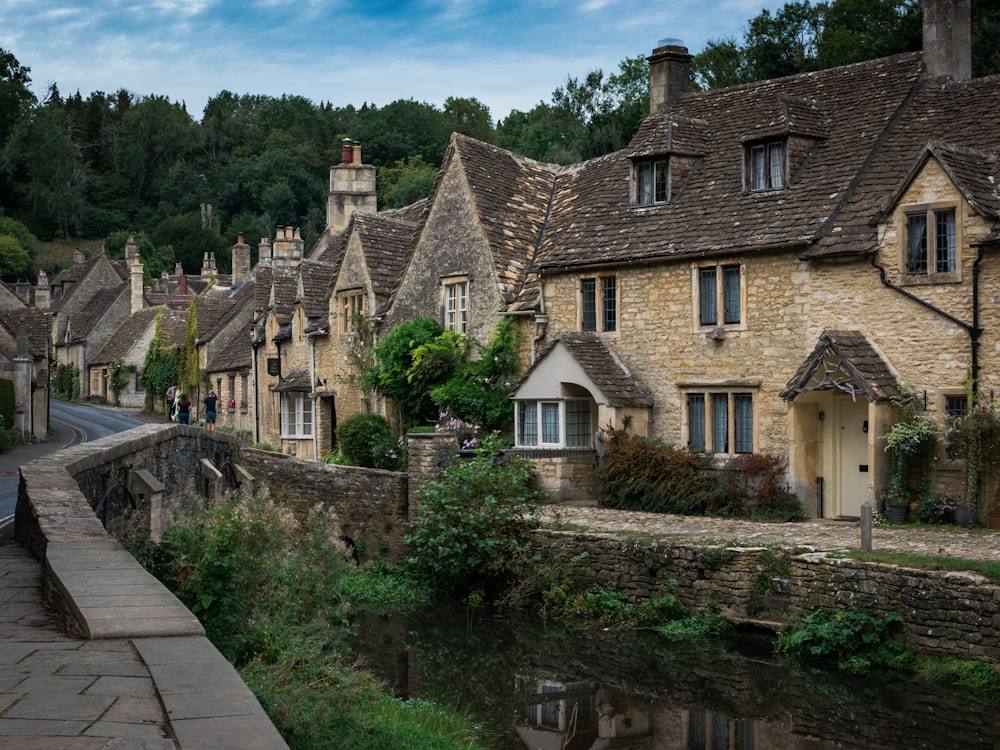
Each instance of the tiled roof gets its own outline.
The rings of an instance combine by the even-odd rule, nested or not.
[[[903,103],[912,95],[921,70],[919,54],[906,54],[828,70],[687,95],[676,103],[672,111],[648,117],[627,149],[569,168],[558,176],[551,220],[546,228],[539,266],[551,268],[774,248],[806,247],[829,230],[832,222]],[[743,183],[744,150],[747,139],[783,133],[813,138],[812,151],[784,190],[746,192]],[[678,156],[697,157],[684,184],[675,187],[669,203],[647,208],[631,207],[629,182],[632,154],[668,153],[670,146]],[[865,240],[875,235],[870,227]]]
[[[218,325],[220,320],[233,308],[234,302],[227,290],[213,287],[194,299],[196,317],[197,337],[200,339],[205,337]]]
[[[1000,143],[1000,123],[995,115],[1000,108],[1000,75],[944,84],[924,83],[918,88],[867,168],[831,230],[807,257],[871,251],[876,245],[875,224],[882,212],[893,207],[886,205],[886,197],[900,194],[907,180],[926,157],[929,143],[934,153],[942,158],[942,164],[973,204],[974,208],[988,215],[997,210],[995,191],[986,186],[990,176],[996,176],[996,157]]]
[[[50,355],[51,318],[49,313],[32,308],[21,308],[17,309],[0,309],[0,325],[7,329],[16,342],[16,351],[11,352],[3,351],[8,358],[12,359],[17,356],[29,356],[34,359],[47,359]]]
[[[609,405],[620,407],[650,407],[653,403],[652,397],[615,353],[610,348],[605,340],[596,334],[587,332],[562,332],[557,334],[539,354],[536,360],[521,379],[522,383],[526,381],[531,373],[558,344],[563,345],[608,400]]]
[[[303,260],[298,267],[299,274],[297,300],[300,305],[307,320],[327,317],[328,312],[329,288],[337,269],[335,265],[321,261]]]
[[[227,339],[221,349],[211,353],[206,364],[206,370],[211,373],[222,372],[241,372],[250,371],[252,358],[251,335],[252,323],[248,320],[246,324],[233,332]]]
[[[277,384],[269,386],[270,390],[276,392],[303,391],[307,392],[312,390],[312,382],[308,372],[304,369],[298,369],[281,378]]]
[[[86,339],[95,326],[103,317],[119,297],[128,293],[129,286],[127,282],[115,287],[99,290],[77,311],[63,313],[57,317],[57,338],[60,343],[64,343],[67,326],[69,329],[71,342],[80,342]]]
[[[814,390],[840,390],[852,394],[863,393],[869,401],[884,402],[898,395],[899,389],[896,379],[886,362],[861,332],[846,330],[827,330],[822,334],[817,345],[780,394],[783,399],[792,400],[802,393]]]
[[[413,241],[422,212],[397,210],[378,214],[355,214],[352,218],[353,226],[357,233],[376,300],[376,306],[380,307],[387,300],[399,278],[409,248]]]
[[[89,361],[89,365],[105,365],[126,357],[151,327],[156,324],[157,316],[160,315],[160,342],[162,346],[183,346],[186,341],[187,314],[164,307],[156,308],[146,308],[130,315],[109,340]]]

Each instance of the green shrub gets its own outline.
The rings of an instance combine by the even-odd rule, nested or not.
[[[820,610],[813,611],[801,623],[778,635],[775,648],[778,653],[795,656],[802,660],[834,663],[840,670],[857,673],[866,672],[874,668],[896,668],[908,657],[902,642],[893,635],[893,628],[903,621],[898,613],[890,613],[883,618],[853,607],[830,615]]]
[[[413,554],[406,563],[411,572],[441,593],[465,595],[476,592],[482,595],[493,596],[503,591],[518,575],[528,557],[530,531],[537,527],[542,492],[536,488],[530,462],[519,456],[499,456],[499,440],[495,435],[481,441],[472,460],[458,462],[442,471],[439,480],[428,483],[421,488],[419,498],[420,515],[405,538]]]
[[[739,456],[727,472],[727,510],[729,515],[781,522],[802,520],[807,517],[797,496],[785,489],[783,464],[779,458],[766,454],[748,454]]]
[[[392,452],[399,447],[393,437],[390,423],[383,417],[376,414],[360,413],[347,418],[338,424],[336,430],[339,452],[349,464],[370,468],[393,469],[398,466],[398,452],[395,458]]]
[[[603,465],[598,472],[598,488],[601,505],[612,508],[675,514],[702,515],[722,507],[725,500],[725,492],[717,476],[708,470],[709,462],[707,455],[672,448],[657,441],[628,435],[622,432],[612,432],[608,442]]]

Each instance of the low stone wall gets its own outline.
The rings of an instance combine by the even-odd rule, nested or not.
[[[776,630],[784,627],[791,615],[804,615],[818,609],[831,613],[853,605],[882,616],[894,611],[903,617],[903,641],[913,650],[926,655],[945,655],[1000,663],[1000,584],[975,573],[911,569],[810,553],[768,548],[714,548],[658,543],[652,538],[629,538],[606,534],[539,530],[534,540],[545,561],[557,565],[584,586],[594,583],[617,587],[633,602],[673,593],[691,611],[713,606],[730,622],[756,625]]]
[[[262,485],[268,487],[275,500],[292,511],[300,521],[304,521],[310,510],[320,506],[334,511],[340,521],[342,540],[352,548],[359,562],[363,564],[378,557],[398,563],[405,558],[404,538],[408,521],[408,476],[404,473],[327,464],[278,453],[244,448],[241,452],[241,465]]]

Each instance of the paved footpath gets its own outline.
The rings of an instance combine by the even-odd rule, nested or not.
[[[155,624],[166,620],[145,604],[141,593],[131,595],[129,602],[114,601],[115,612],[137,612],[118,621],[99,622],[103,635],[86,641],[70,636],[43,600],[43,565],[15,540],[9,523],[0,528],[0,750],[287,750],[287,746],[238,674],[203,635],[158,634]],[[138,591],[112,555],[95,566],[88,556],[70,551],[55,561],[50,547],[49,565],[60,565],[63,578],[98,576],[96,587],[72,580],[74,591],[89,599],[99,598],[104,589]],[[17,476],[18,468],[73,443],[67,428],[56,423],[50,443],[21,446],[0,456],[0,476]],[[141,617],[142,613],[156,615],[148,622]],[[103,605],[76,602],[82,607]]]
[[[590,505],[554,505],[547,507],[543,517],[543,524],[570,530],[651,536],[679,544],[687,542],[707,545],[750,546],[782,545],[792,547],[810,547],[817,551],[861,550],[860,525],[858,521],[815,520],[795,523],[761,523],[739,520],[666,515],[613,510]],[[900,525],[873,529],[873,549],[984,561],[1000,561],[1000,531],[947,525],[936,527]]]

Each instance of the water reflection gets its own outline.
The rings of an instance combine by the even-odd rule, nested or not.
[[[468,711],[492,731],[495,750],[590,750],[622,748],[697,750],[830,750],[840,748],[939,750],[950,748],[992,748],[1000,744],[1000,714],[994,706],[937,694],[917,685],[893,683],[889,677],[842,678],[822,672],[788,668],[771,657],[769,644],[751,638],[711,648],[669,645],[649,634],[581,633],[478,615],[470,623],[463,609],[415,618],[369,617],[359,624],[357,648],[367,666],[402,697],[421,697]]]

